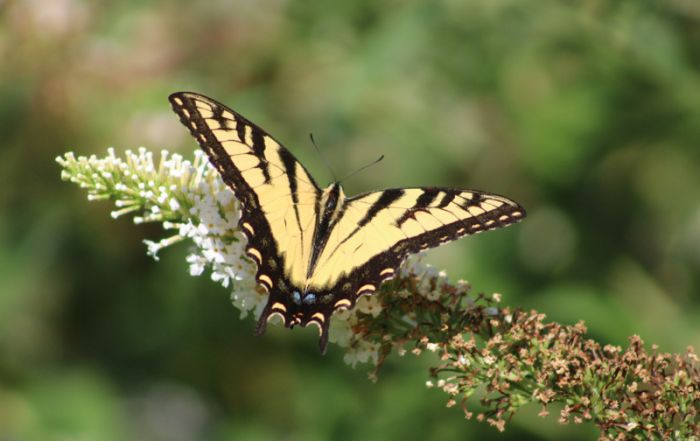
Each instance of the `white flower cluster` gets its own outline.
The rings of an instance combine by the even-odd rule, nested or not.
[[[266,296],[256,289],[254,265],[245,256],[245,238],[237,228],[240,212],[232,192],[227,188],[212,188],[205,182],[194,196],[189,220],[180,225],[179,236],[192,239],[196,246],[187,257],[190,268],[190,274],[196,276],[201,275],[208,266],[211,270],[211,279],[227,288],[232,286],[232,303],[241,310],[241,318],[245,317],[252,309],[257,317],[265,306]],[[223,184],[220,180],[216,182]]]
[[[88,190],[88,200],[113,199],[118,209],[112,212],[113,218],[132,213],[140,213],[133,218],[135,223],[152,222],[161,222],[166,230],[177,230],[176,234],[156,242],[145,240],[149,254],[155,258],[161,249],[186,239],[191,239],[195,246],[187,258],[191,275],[202,275],[207,267],[211,269],[211,278],[225,287],[236,285],[232,295],[234,305],[241,309],[243,317],[251,310],[261,311],[266,298],[256,290],[253,265],[244,257],[245,240],[237,227],[240,211],[232,192],[223,182],[218,172],[210,166],[201,150],[195,151],[194,161],[190,162],[178,154],[171,154],[166,150],[162,150],[158,163],[154,162],[153,153],[144,148],[139,148],[137,152],[126,150],[124,160],[116,156],[111,147],[106,158],[76,156],[69,152],[56,160],[63,167],[62,178],[76,183]]]
[[[61,178],[75,183],[88,190],[88,200],[98,200],[113,199],[118,210],[111,212],[114,218],[133,212],[142,212],[143,216],[134,217],[135,222],[166,221],[182,219],[187,213],[190,189],[197,186],[203,180],[208,178],[204,172],[202,154],[196,154],[194,164],[178,155],[171,155],[164,149],[157,167],[154,162],[153,154],[142,147],[137,152],[125,151],[125,160],[116,156],[113,148],[108,148],[108,157],[99,159],[94,155],[89,157],[81,156],[77,157],[71,152],[55,159],[63,168]]]

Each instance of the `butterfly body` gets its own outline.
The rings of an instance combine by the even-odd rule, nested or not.
[[[320,190],[311,176],[290,152],[263,130],[226,106],[196,93],[181,92],[170,95],[171,105],[240,201],[242,213],[239,227],[248,239],[247,254],[257,265],[256,280],[270,295],[258,322],[257,334],[263,333],[269,318],[277,313],[287,326],[317,324],[321,333],[320,346],[324,351],[327,343],[330,318],[335,310],[353,308],[358,297],[375,292],[384,280],[393,278],[407,255],[449,242],[463,236],[512,224],[525,216],[524,208],[507,198],[482,191],[432,187],[416,188],[398,188],[366,193],[347,198],[338,182]]]

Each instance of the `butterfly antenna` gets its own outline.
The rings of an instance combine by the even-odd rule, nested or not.
[[[309,134],[311,141],[317,152],[326,166],[330,172],[333,178],[334,182],[338,181],[336,176],[334,172],[326,158],[320,150],[317,145],[314,138],[313,133]]]
[[[384,159],[384,155],[382,154],[379,158],[372,162],[364,166],[344,177],[339,183],[346,180],[347,179],[370,167],[378,163]]]

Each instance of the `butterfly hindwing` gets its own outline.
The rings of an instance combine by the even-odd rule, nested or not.
[[[241,205],[242,213],[239,226],[248,238],[247,253],[258,265],[256,279],[268,292],[277,297],[291,296],[292,287],[303,283],[307,269],[304,263],[309,260],[318,208],[320,191],[311,176],[290,152],[263,130],[239,114],[214,100],[195,93],[181,92],[170,96],[170,102],[183,123],[199,143],[228,186],[232,188]],[[270,301],[265,316],[278,311],[288,322],[288,315],[284,303]],[[259,331],[263,330],[268,317],[261,320]]]
[[[406,188],[367,193],[348,199],[343,215],[334,226],[311,280],[312,286],[323,287],[336,294],[335,303],[338,307],[352,308],[360,295],[370,294],[379,288],[381,282],[394,277],[400,265],[408,255],[443,244],[467,235],[506,226],[522,219],[525,215],[524,209],[516,203],[502,196],[473,190],[462,190],[443,188]],[[337,271],[339,267],[348,268],[345,272]]]

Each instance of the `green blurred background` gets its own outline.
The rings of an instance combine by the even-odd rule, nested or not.
[[[324,184],[331,176],[307,139],[311,131],[338,175],[343,175],[385,153],[387,160],[345,183],[348,194],[389,186],[437,185],[473,187],[507,195],[526,205],[530,217],[517,227],[460,241],[430,253],[427,261],[473,283],[477,291],[503,293],[505,305],[534,308],[565,324],[585,320],[594,339],[623,346],[632,333],[669,351],[682,351],[690,344],[700,348],[700,3],[694,0],[636,1],[473,0],[328,2],[319,0],[173,1],[0,0],[0,441],[107,440],[520,440],[595,439],[591,427],[558,426],[556,409],[548,419],[537,418],[538,407],[524,408],[502,434],[486,425],[464,420],[459,409],[445,409],[443,393],[423,387],[431,356],[390,359],[376,384],[367,381],[367,368],[348,368],[336,346],[320,357],[314,330],[271,329],[262,339],[253,337],[253,319],[240,320],[227,291],[206,278],[188,276],[185,245],[165,250],[157,263],[146,256],[142,239],[163,237],[159,226],[135,226],[127,219],[111,220],[109,203],[87,203],[81,189],[60,181],[55,157],[64,152],[104,155],[107,147],[169,149],[189,156],[196,146],[167,105],[167,94],[181,90],[199,91],[229,104],[283,141]]]

